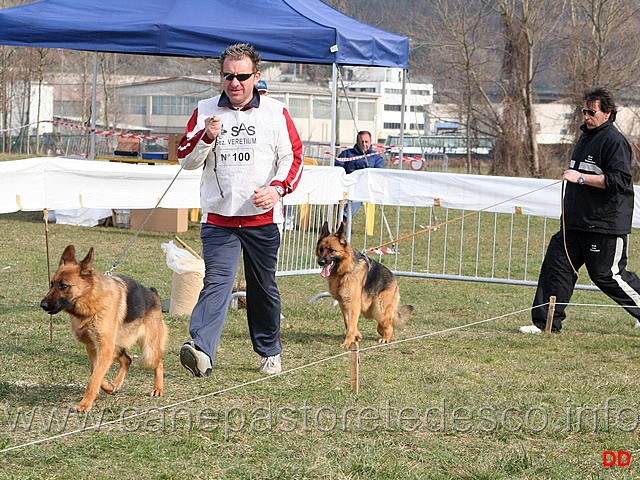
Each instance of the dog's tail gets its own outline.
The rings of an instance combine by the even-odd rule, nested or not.
[[[145,368],[152,369],[156,369],[161,361],[163,356],[167,350],[169,335],[168,327],[162,319],[161,314],[151,314],[154,316],[148,319],[144,336],[139,340],[140,352],[140,362]]]
[[[400,328],[404,326],[407,322],[414,310],[414,307],[410,305],[402,305],[398,310],[393,322],[395,328]]]

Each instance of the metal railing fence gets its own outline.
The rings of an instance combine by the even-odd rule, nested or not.
[[[401,207],[378,205],[365,205],[354,217],[352,223],[348,225],[351,244],[355,250],[362,251],[386,265],[399,276],[406,276],[535,286],[549,239],[559,228],[559,219],[512,213],[466,211],[435,206],[421,207]],[[337,217],[339,207],[334,205],[297,205],[290,208],[290,215],[283,233],[277,275],[318,274],[320,270],[316,262],[315,248],[324,220]],[[577,289],[596,289],[585,272],[580,274]],[[633,269],[631,254],[629,269]],[[631,234],[630,248],[635,237]]]

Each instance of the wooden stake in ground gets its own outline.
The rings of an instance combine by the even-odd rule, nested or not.
[[[351,374],[350,389],[357,394],[359,389],[359,365],[360,361],[359,352],[359,346],[358,342],[352,342],[350,346],[351,356],[350,354],[350,359],[351,369],[350,367]]]
[[[552,323],[555,309],[556,297],[557,296],[550,296],[548,312],[547,316],[545,329],[545,333],[551,333]]]
[[[47,266],[48,279],[49,285],[51,282],[50,258],[49,251],[49,239],[48,232],[49,234],[48,221],[48,210],[46,207],[43,211],[43,217],[45,228],[45,242],[46,246]],[[49,327],[49,335],[50,345],[54,344],[53,343],[53,316],[54,315],[50,314]]]

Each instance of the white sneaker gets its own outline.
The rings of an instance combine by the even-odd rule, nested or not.
[[[519,329],[521,333],[532,334],[538,334],[543,333],[541,329],[534,325],[526,325],[528,326],[523,326]]]
[[[281,364],[280,354],[273,356],[265,357],[261,357],[261,362],[260,373],[268,375],[272,375],[280,373],[282,371]]]
[[[212,366],[210,357],[196,347],[193,341],[189,341],[182,346],[180,352],[180,361],[183,367],[185,368],[195,376],[198,377],[210,376],[212,372]]]

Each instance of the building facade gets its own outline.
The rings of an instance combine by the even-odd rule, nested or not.
[[[399,134],[402,124],[403,81],[402,80],[403,70],[396,68],[364,67],[344,67],[342,70],[343,82],[348,95],[352,95],[364,92],[375,93],[380,96],[376,121],[375,136],[382,143],[387,136]],[[417,83],[410,81],[406,81],[404,91],[404,133],[411,135],[421,135],[425,133],[425,110],[427,106],[433,103],[433,84]]]
[[[123,119],[126,123],[143,126],[158,135],[173,134],[183,134],[188,119],[200,100],[216,95],[220,92],[220,86],[217,82],[189,77],[181,77],[147,81],[118,86],[118,96],[122,103]],[[285,103],[304,143],[330,145],[331,137],[331,92],[329,88],[308,85],[300,83],[279,82],[267,80],[270,96]],[[376,131],[376,115],[379,108],[379,95],[375,93],[362,92],[347,99],[341,97],[339,111],[340,115],[337,123],[338,143],[352,143],[358,130]]]

